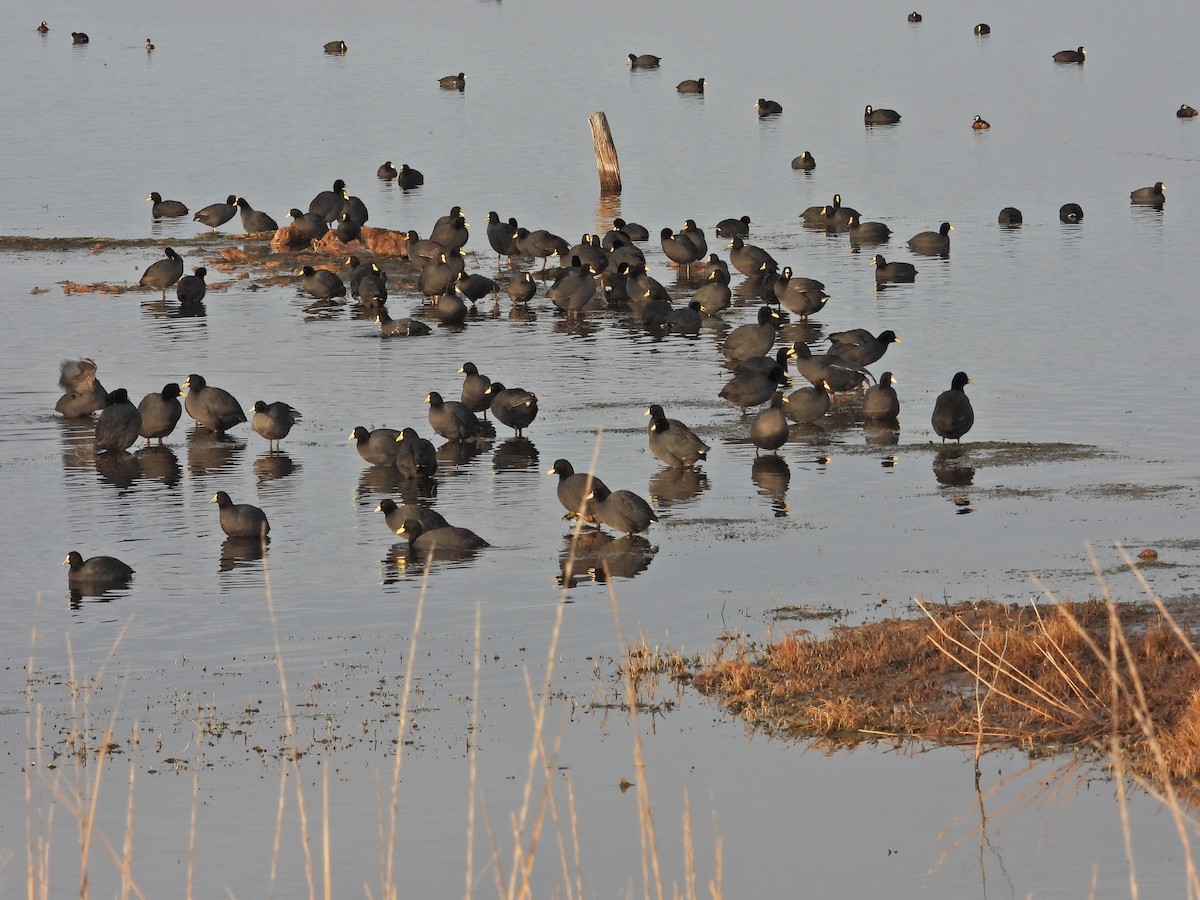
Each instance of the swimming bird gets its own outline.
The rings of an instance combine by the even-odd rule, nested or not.
[[[397,178],[398,186],[404,190],[409,190],[420,186],[424,184],[425,178],[422,172],[411,167],[406,163],[401,165],[400,169],[397,173]]]
[[[271,449],[278,450],[280,441],[288,435],[294,424],[302,418],[302,414],[285,402],[278,401],[268,404],[261,400],[257,400],[249,411],[253,413],[250,420],[251,429],[274,445]]]
[[[991,128],[990,123],[982,119],[979,115],[975,115],[972,125],[973,130],[985,130]]]
[[[816,162],[809,151],[805,150],[791,161],[791,168],[797,170],[810,171],[816,168]]]
[[[896,391],[893,385],[896,381],[891,371],[882,373],[878,383],[868,388],[864,395],[863,402],[863,410],[865,418],[869,421],[894,421],[898,419],[900,405]]]
[[[731,360],[743,360],[766,355],[774,344],[781,319],[780,314],[769,306],[765,305],[758,310],[756,323],[741,325],[729,333],[721,347],[722,353]]]
[[[85,44],[89,43],[90,39],[86,33],[80,32],[71,32],[72,44]]]
[[[778,391],[773,394],[768,407],[757,414],[752,422],[750,436],[757,449],[774,451],[786,443],[790,433],[790,427],[784,409],[786,401],[784,395]]]
[[[1130,193],[1131,203],[1160,206],[1165,203],[1164,183],[1160,181],[1155,183],[1154,186],[1138,188]]]
[[[907,21],[911,23],[919,23],[923,21],[923,17],[920,13],[916,11],[911,11],[907,17]]]
[[[933,430],[942,438],[944,443],[947,438],[959,441],[972,427],[974,420],[974,411],[970,400],[963,389],[967,384],[973,383],[964,371],[954,375],[950,389],[941,393],[936,399],[931,419]]]
[[[1062,50],[1055,53],[1052,58],[1055,63],[1078,63],[1082,64],[1085,60],[1086,53],[1084,46],[1080,46],[1075,50]]]
[[[379,166],[376,173],[378,178],[385,180],[389,180],[396,179],[398,175],[398,171],[390,160],[389,160]]]
[[[901,115],[893,109],[885,108],[877,109],[870,105],[866,105],[864,113],[864,120],[866,125],[886,125],[899,123]]]
[[[348,440],[354,440],[359,454],[365,461],[373,465],[390,466],[395,464],[398,449],[397,445],[401,432],[395,429],[381,428],[369,431],[364,426],[356,426],[350,434]]]
[[[647,427],[649,448],[655,457],[670,467],[692,466],[706,457],[711,448],[706,444],[686,425],[680,420],[667,418],[660,404],[651,404],[644,414],[652,419]]]
[[[480,433],[480,422],[471,411],[459,401],[444,401],[439,392],[429,392],[424,400],[429,405],[428,420],[434,431],[449,441],[465,441],[474,440]]]
[[[560,458],[555,461],[545,475],[557,475],[559,480],[556,489],[558,500],[567,512],[564,518],[581,518],[589,522],[594,521],[594,510],[590,496],[597,486],[606,487],[602,481],[591,473],[576,473],[572,465],[568,460]]]
[[[978,36],[985,36],[991,34],[991,29],[989,25],[985,23],[979,23],[974,28],[974,34]]]
[[[331,189],[319,192],[310,202],[308,212],[315,215],[323,224],[339,220],[345,204],[349,197],[344,180],[339,178],[334,181]]]
[[[1005,207],[1000,212],[998,216],[998,224],[1007,227],[1020,226],[1023,222],[1023,215],[1020,210],[1014,207]]]
[[[1185,103],[1180,106],[1175,115],[1180,118],[1189,118],[1196,117],[1198,114],[1197,110]]]
[[[605,484],[593,481],[591,491],[587,496],[595,521],[623,533],[630,535],[647,530],[658,518],[646,500],[635,493],[627,490],[610,491]]]
[[[178,398],[183,394],[179,384],[173,382],[165,385],[161,391],[146,394],[137,407],[141,420],[140,435],[146,439],[148,444],[153,439],[157,438],[159,443],[174,430],[184,410]]]
[[[385,521],[389,530],[398,535],[402,534],[404,524],[408,521],[415,521],[426,531],[450,527],[448,522],[442,515],[431,508],[412,504],[397,505],[392,499],[383,499],[374,511],[383,513]]]
[[[214,203],[201,209],[193,215],[193,220],[210,227],[214,234],[219,226],[223,225],[233,218],[237,211],[236,203],[238,199],[236,195],[229,195],[223,203]]]
[[[491,546],[488,542],[471,530],[460,527],[445,527],[426,530],[417,519],[409,519],[403,523],[397,534],[409,540],[409,550],[429,555],[445,554],[460,554]]]
[[[72,550],[64,560],[63,565],[69,567],[68,582],[72,589],[86,588],[99,589],[118,586],[128,582],[134,574],[134,570],[127,564],[112,556],[94,556],[85,561],[79,552]]]
[[[881,255],[877,254],[871,258],[871,263],[875,268],[875,279],[877,283],[894,282],[913,282],[918,271],[913,264],[905,262],[889,262]]]
[[[759,98],[756,103],[757,114],[761,118],[777,115],[782,113],[782,106],[777,101]]]
[[[311,265],[306,265],[296,273],[302,275],[301,288],[314,297],[320,300],[329,300],[335,297],[344,297],[347,292],[346,286],[337,274],[326,269],[314,269]]]
[[[1067,203],[1060,207],[1059,214],[1060,221],[1070,223],[1081,221],[1083,218],[1083,211],[1081,206],[1076,203]]]
[[[827,384],[832,394],[855,390],[870,377],[868,372],[862,367],[842,358],[832,351],[815,355],[804,341],[797,341],[794,345],[797,371],[813,385]]]
[[[120,388],[109,393],[105,407],[101,412],[95,428],[95,450],[102,451],[124,452],[137,441],[141,427],[141,418],[140,414],[129,398],[126,389]]]
[[[185,410],[199,425],[220,434],[237,425],[248,420],[241,406],[229,392],[221,388],[208,385],[204,377],[193,373],[186,378],[183,386],[186,391],[185,402]]]
[[[438,468],[437,453],[431,441],[420,437],[412,427],[405,427],[395,439],[397,447],[394,465],[402,477],[425,479],[432,478]]]
[[[164,252],[166,258],[158,260],[150,265],[144,272],[139,281],[140,286],[160,289],[164,298],[166,289],[177,282],[184,273],[184,264],[182,259],[171,247],[165,247]]]
[[[36,31],[43,34],[47,33],[50,29],[45,20],[43,20],[37,28]]]
[[[102,409],[106,406],[108,394],[96,378],[97,364],[91,358],[82,358],[77,360],[63,360],[60,365],[59,386],[66,392],[56,401],[55,410],[68,418],[80,418]]]
[[[156,47],[148,37],[145,42],[145,49],[147,53],[152,52]]]
[[[506,388],[501,382],[492,382],[485,391],[486,397],[491,400],[490,408],[492,415],[503,424],[514,429],[518,437],[522,435],[523,430],[533,422],[538,413],[538,398],[533,392],[520,388]]]
[[[950,250],[949,232],[954,228],[949,222],[943,222],[937,232],[931,231],[920,232],[908,240],[907,244],[913,252],[929,255],[947,255]]]
[[[499,289],[495,281],[478,273],[472,273],[460,272],[457,277],[455,285],[459,292],[470,301],[474,303],[491,294],[498,293]]]
[[[346,43],[341,40],[336,40],[325,43],[323,48],[325,53],[338,54],[343,54],[348,50]]]
[[[465,73],[461,72],[456,75],[450,75],[444,76],[438,79],[439,88],[450,90],[465,91],[466,79]]]
[[[750,226],[752,223],[749,215],[744,215],[739,218],[727,218],[720,221],[715,228],[715,232],[717,236],[729,238],[738,237],[745,238],[749,236]]]
[[[859,215],[855,213],[847,216],[846,228],[851,244],[874,243],[884,243],[890,238],[891,230],[886,224],[874,221],[862,222]]]
[[[631,68],[635,69],[640,68],[658,68],[662,58],[651,54],[642,54],[640,55],[629,53],[628,58]]]
[[[272,217],[264,212],[253,209],[248,201],[243,197],[238,197],[236,203],[239,210],[241,222],[244,230],[247,234],[253,234],[267,232],[272,232],[278,229],[278,224]]]
[[[157,218],[185,216],[188,212],[188,207],[178,200],[164,200],[159,192],[154,191],[147,198],[147,202],[152,202],[152,217]]]
[[[270,530],[268,519],[262,509],[250,504],[234,504],[229,494],[224,491],[218,491],[209,501],[218,505],[220,527],[227,536],[233,538],[265,538]]]
[[[203,300],[207,289],[205,279],[207,272],[206,267],[198,267],[193,270],[193,274],[183,276],[176,284],[177,299],[184,304],[197,303]]]
[[[387,273],[379,269],[376,263],[372,263],[368,266],[364,266],[364,271],[358,281],[356,297],[362,306],[382,306],[386,301],[388,296],[387,281]]]
[[[676,87],[677,92],[702,94],[705,92],[706,82],[705,78],[689,79],[680,82]]]
[[[865,329],[852,329],[828,334],[831,344],[829,352],[855,365],[864,367],[872,364],[882,358],[890,344],[902,342],[891,329],[880,332],[877,338]]]
[[[467,304],[453,283],[450,288],[445,292],[432,297],[433,313],[440,323],[450,325],[462,324],[475,308]]]

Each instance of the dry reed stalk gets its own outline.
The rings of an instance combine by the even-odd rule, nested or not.
[[[682,826],[685,857],[685,895],[688,900],[697,900],[695,854],[691,822],[690,796],[686,787],[684,788]]]
[[[473,862],[476,797],[478,777],[478,764],[477,741],[479,722],[479,695],[481,679],[482,651],[482,606],[478,602],[475,609],[474,636],[472,661],[473,667],[472,692],[469,721],[468,754],[468,800],[464,900],[471,900],[473,893]]]
[[[133,838],[134,788],[136,780],[138,756],[137,748],[141,745],[137,732],[138,727],[136,721],[131,729],[130,743],[128,789],[128,796],[126,812],[126,823],[122,857],[120,868],[121,876],[121,900],[128,900],[131,890],[136,890],[131,878],[133,851]]]
[[[325,900],[332,900],[332,893],[331,876],[332,862],[330,848],[329,807],[328,776],[329,766],[324,766],[322,770],[322,822],[323,880],[324,896]]]
[[[194,873],[195,849],[197,830],[197,817],[199,789],[199,770],[193,772],[193,780],[188,837],[187,859],[185,889],[185,896],[188,900],[192,900],[194,893]]]
[[[287,765],[279,767],[279,792],[277,801],[275,826],[273,834],[272,851],[268,877],[269,897],[274,898],[280,856],[283,827],[283,817],[286,806],[287,782]]]

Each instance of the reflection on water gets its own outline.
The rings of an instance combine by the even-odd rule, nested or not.
[[[975,474],[975,467],[970,464],[969,447],[956,445],[943,447],[936,451],[934,457],[932,465],[935,478],[938,484],[945,486],[959,487],[972,485]]]
[[[143,476],[151,480],[157,481],[168,487],[172,487],[178,484],[182,477],[182,469],[178,458],[172,448],[164,444],[156,444],[141,447],[134,454]]]
[[[265,539],[256,537],[226,537],[220,546],[219,563],[219,571],[224,572],[230,572],[240,568],[245,568],[253,566],[264,558],[271,539],[268,535]]]
[[[95,456],[95,468],[100,477],[102,482],[123,489],[128,488],[141,476],[142,472],[138,457],[125,451],[119,452],[103,452]]]
[[[559,555],[560,574],[555,577],[560,586],[577,587],[584,578],[603,585],[615,578],[630,579],[647,570],[659,548],[640,535],[627,535],[616,537],[585,527],[577,535],[573,533],[564,537],[564,546]]]
[[[675,505],[684,505],[694,500],[709,487],[708,477],[703,471],[689,466],[660,468],[648,481],[648,492],[658,506],[665,508]]]
[[[188,430],[186,435],[188,472],[193,476],[200,477],[227,471],[239,464],[242,453],[246,447],[245,442],[228,435],[220,435],[198,426]]]
[[[258,483],[266,482],[290,476],[301,469],[300,464],[294,461],[288,453],[283,451],[270,451],[257,458],[252,465]]]
[[[776,517],[786,517],[789,512],[786,496],[791,477],[791,471],[783,457],[777,455],[755,456],[751,469],[751,479],[759,494],[769,498],[772,514]]]
[[[532,468],[537,466],[539,457],[537,449],[531,440],[525,437],[518,437],[514,436],[506,440],[496,447],[493,453],[493,468],[497,471]]]

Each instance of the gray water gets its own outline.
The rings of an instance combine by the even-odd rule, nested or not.
[[[524,678],[541,685],[558,603],[565,598],[547,734],[563,736],[553,778],[562,819],[569,776],[577,809],[586,893],[636,893],[641,874],[635,794],[617,789],[623,777],[652,795],[665,877],[681,882],[683,792],[691,802],[700,878],[712,876],[714,832],[721,837],[726,896],[931,894],[935,896],[1125,894],[1124,851],[1112,785],[1093,772],[1001,753],[983,764],[992,831],[981,853],[971,759],[957,751],[820,753],[757,738],[690,691],[666,715],[632,721],[615,709],[611,661],[623,654],[608,587],[587,579],[559,588],[569,533],[545,470],[557,456],[655,500],[661,520],[612,584],[623,635],[693,654],[731,632],[755,641],[793,627],[771,613],[788,604],[832,607],[851,623],[906,610],[908,597],[1021,600],[1038,594],[1031,572],[1062,597],[1099,591],[1085,545],[1093,543],[1117,597],[1141,596],[1111,544],[1159,548],[1150,583],[1168,600],[1196,594],[1196,419],[1190,408],[1198,124],[1173,116],[1195,79],[1187,7],[1021,3],[979,8],[925,7],[920,26],[886,3],[703,9],[675,1],[575,9],[508,1],[428,5],[212,4],[187,12],[149,3],[100,4],[65,15],[3,4],[3,91],[5,235],[171,240],[212,273],[204,318],[180,318],[151,294],[64,294],[61,281],[135,283],[158,247],[5,251],[0,269],[7,325],[0,337],[0,460],[5,500],[0,555],[8,578],[4,681],[5,809],[25,808],[22,768],[30,745],[57,745],[69,721],[68,673],[106,673],[90,712],[97,724],[115,711],[124,750],[102,782],[99,825],[120,846],[131,759],[136,778],[135,878],[148,897],[182,894],[195,773],[199,773],[195,879],[198,895],[266,893],[281,768],[277,640],[301,723],[302,775],[311,827],[327,775],[337,893],[379,883],[379,826],[392,772],[395,704],[421,592],[413,743],[405,748],[397,860],[407,895],[450,896],[463,890],[469,744],[506,870],[532,729]],[[754,318],[752,301],[690,339],[654,340],[618,309],[567,323],[540,296],[528,320],[486,303],[464,330],[390,342],[347,309],[314,317],[297,289],[218,272],[191,219],[152,223],[145,197],[153,189],[196,210],[235,192],[280,220],[340,176],[371,209],[370,225],[422,232],[455,203],[468,210],[475,266],[494,270],[483,228],[488,209],[575,240],[621,215],[657,230],[695,218],[718,251],[717,220],[750,214],[753,240],[833,295],[807,334],[816,342],[842,328],[894,329],[902,339],[872,371],[895,371],[903,410],[896,444],[874,444],[851,413],[795,435],[781,451],[786,482],[757,477],[748,421],[716,397],[727,376],[714,345],[726,329]],[[396,564],[398,546],[374,507],[398,487],[360,459],[345,437],[354,425],[428,428],[422,400],[431,389],[456,397],[466,359],[495,379],[537,391],[542,413],[527,433],[537,458],[502,429],[490,450],[440,472],[434,507],[494,545],[474,558],[420,571]],[[96,464],[90,430],[53,414],[59,359],[94,357],[104,384],[140,396],[196,371],[243,401],[285,399],[306,416],[276,455],[244,425],[223,445],[185,429],[124,465]],[[917,263],[917,283],[875,290],[869,250],[799,227],[798,212],[835,194],[895,232],[882,254]],[[1144,893],[1177,896],[1183,872],[1171,823],[1151,799],[1135,796],[1132,828]],[[701,480],[675,479],[647,452],[642,411],[657,401],[714,445]],[[977,420],[958,462],[971,482],[945,485],[928,413],[958,369],[968,371]],[[69,604],[59,560],[71,549],[121,556],[138,571],[130,588]],[[226,554],[211,497],[217,489],[266,509],[273,528],[265,561]],[[607,112],[626,184],[618,205],[600,204],[587,116]],[[290,786],[277,894],[305,890],[298,816]],[[17,815],[0,822],[0,884],[19,885],[28,832]],[[903,241],[948,219],[955,225],[950,258],[913,257]],[[373,177],[385,158],[423,170],[427,185],[405,194]],[[53,822],[55,864],[77,866],[73,819],[60,807]],[[559,883],[558,849],[545,837],[535,878],[539,897]],[[1166,209],[1130,207],[1130,189],[1165,181]],[[898,127],[863,129],[866,103],[902,112]],[[476,832],[475,880],[490,892],[486,835]],[[677,288],[655,238],[645,246],[654,276]],[[1085,66],[1054,66],[1051,53],[1083,43]],[[661,70],[630,72],[628,52],[663,55]],[[760,95],[783,103],[783,116],[759,122],[752,105]],[[995,215],[1008,204],[1024,210],[1024,228],[1001,230]],[[477,696],[471,662],[478,609],[484,662]],[[48,735],[30,740],[29,703],[45,706]],[[465,93],[438,90],[438,75],[466,71]],[[112,869],[93,851],[93,885],[111,885]],[[703,97],[676,94],[675,83],[704,75]],[[1060,224],[1059,205],[1082,204],[1083,224]],[[788,166],[806,148],[818,159],[812,174]],[[633,735],[643,735],[647,770],[634,770]],[[397,318],[420,305],[404,294],[387,304]],[[198,742],[195,720],[232,725]],[[326,57],[320,46],[340,37],[350,52]]]

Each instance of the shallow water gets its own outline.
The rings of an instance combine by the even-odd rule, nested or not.
[[[554,6],[472,1],[417,8],[215,3],[193,19],[150,4],[118,3],[34,34],[41,13],[5,3],[0,64],[8,82],[38,86],[0,96],[8,133],[3,234],[169,239],[212,273],[204,317],[183,318],[152,294],[64,294],[61,281],[134,283],[160,250],[146,245],[2,253],[6,327],[0,335],[0,463],[6,498],[0,536],[10,628],[3,642],[5,734],[14,777],[28,750],[24,666],[31,657],[53,734],[67,725],[66,672],[107,674],[92,717],[118,709],[122,743],[138,721],[136,873],[148,896],[180,893],[194,771],[200,773],[196,884],[208,893],[264,894],[279,785],[278,643],[301,719],[310,823],[328,769],[338,885],[377,882],[379,802],[390,782],[395,701],[421,592],[414,743],[405,752],[400,854],[410,894],[446,896],[462,887],[469,741],[479,745],[479,786],[498,832],[520,802],[531,730],[524,677],[540,684],[559,600],[566,596],[549,721],[579,811],[585,889],[602,894],[634,890],[641,879],[635,795],[617,790],[622,777],[651,790],[667,877],[681,879],[678,815],[688,789],[703,878],[711,874],[712,824],[722,839],[727,895],[782,895],[802,876],[815,894],[867,895],[883,887],[955,897],[1007,878],[1016,894],[1078,894],[1098,865],[1099,897],[1125,892],[1119,821],[1110,783],[1086,782],[1053,817],[1053,840],[1039,843],[1046,807],[1008,824],[1003,855],[941,837],[974,801],[971,760],[955,752],[821,754],[754,739],[690,691],[652,725],[611,709],[610,659],[623,655],[608,589],[576,565],[574,587],[559,590],[569,533],[545,470],[559,456],[655,500],[661,521],[642,542],[590,541],[584,563],[609,562],[624,635],[697,653],[728,631],[761,640],[782,605],[831,606],[851,622],[905,610],[907,599],[1036,596],[1031,571],[1062,596],[1099,590],[1084,544],[1094,542],[1117,596],[1141,596],[1110,544],[1159,548],[1150,583],[1168,599],[1196,594],[1196,421],[1189,401],[1198,123],[1175,119],[1166,60],[1186,60],[1184,11],[1021,4],[987,11],[928,8],[920,26],[885,4],[705,10],[703,28],[679,28],[684,3],[607,5],[607,15],[639,17],[615,39],[584,33]],[[777,461],[756,457],[745,420],[716,396],[728,375],[714,346],[726,329],[754,318],[752,294],[695,338],[652,339],[622,310],[599,310],[570,325],[540,296],[528,320],[486,303],[463,330],[389,342],[346,307],[315,314],[295,288],[218,271],[191,218],[152,225],[144,198],[153,189],[197,209],[237,192],[278,219],[341,176],[371,210],[371,225],[426,232],[453,203],[468,209],[477,267],[493,270],[483,228],[487,209],[576,238],[622,215],[657,230],[694,217],[709,235],[722,217],[751,215],[752,239],[801,274],[822,279],[833,299],[803,334],[814,341],[843,328],[894,329],[902,338],[872,370],[896,372],[903,410],[897,443],[876,443],[850,412],[793,435]],[[472,559],[435,565],[426,584],[373,509],[399,487],[363,462],[345,437],[354,425],[428,428],[422,400],[431,389],[456,397],[467,358],[492,378],[537,391],[542,413],[519,445],[503,427],[486,453],[440,470],[434,507],[494,545]],[[197,371],[243,401],[285,399],[305,415],[277,455],[244,425],[222,442],[181,429],[161,448],[97,464],[86,427],[53,414],[59,359],[93,356],[105,385],[141,395]],[[869,250],[799,227],[798,212],[835,194],[896,232],[880,253],[917,263],[917,283],[875,290]],[[714,445],[700,477],[668,472],[646,450],[643,409],[657,401]],[[130,588],[70,604],[58,563],[69,549],[121,556],[138,571]],[[1143,890],[1179,893],[1168,817],[1139,797],[1134,824]],[[944,454],[927,425],[933,400],[959,368],[969,372],[977,422],[962,449]],[[265,508],[273,526],[265,561],[225,544],[209,499],[217,489]],[[618,204],[599,203],[586,116],[602,108],[611,122],[626,186]],[[946,219],[955,224],[950,258],[914,257],[903,240]],[[100,818],[118,844],[125,813],[122,757],[106,781]],[[295,809],[287,811],[282,894],[305,885]],[[373,177],[384,158],[422,169],[427,185],[406,193]],[[1130,189],[1166,181],[1166,210],[1129,207]],[[904,114],[896,128],[862,128],[866,102]],[[653,239],[645,246],[655,276],[686,297]],[[71,821],[60,809],[55,859],[72,864]],[[629,72],[627,52],[662,54],[661,70]],[[1085,66],[1054,66],[1050,53],[1084,43]],[[538,895],[557,881],[557,856],[544,847]],[[1000,230],[995,214],[1009,204],[1024,210],[1024,228]],[[27,834],[14,817],[0,831],[18,860]],[[1056,209],[1069,200],[1085,207],[1082,225],[1059,224]],[[471,661],[478,608],[484,661],[475,692]],[[755,97],[779,99],[784,115],[758,122]],[[437,76],[467,71],[466,92],[439,91]],[[192,721],[237,723],[199,744]],[[704,97],[676,95],[675,82],[707,77]],[[633,768],[632,734],[644,732],[647,772]],[[818,159],[812,174],[788,167],[803,148]],[[387,304],[397,318],[420,305],[402,293]],[[16,776],[4,795],[10,809],[25,802]],[[1016,753],[990,767],[1009,775],[1024,765]],[[350,45],[344,58],[320,53],[336,37]],[[491,885],[481,834],[474,866]],[[1049,779],[1046,761],[1015,788]],[[976,112],[994,124],[982,135],[968,127]],[[68,32],[83,28],[92,43],[72,48]]]

